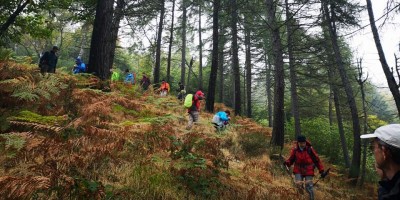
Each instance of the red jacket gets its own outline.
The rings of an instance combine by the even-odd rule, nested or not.
[[[294,164],[293,174],[300,174],[304,176],[314,176],[314,170],[316,166],[321,174],[322,173],[324,169],[324,168],[317,154],[310,144],[311,143],[307,141],[306,143],[306,147],[301,151],[298,144],[291,150],[291,153],[289,159],[285,161],[285,163],[288,167]]]
[[[199,90],[200,91],[198,91],[193,95],[192,106],[192,107],[188,109],[188,113],[192,111],[200,111],[200,99],[201,101],[204,97],[204,93]]]

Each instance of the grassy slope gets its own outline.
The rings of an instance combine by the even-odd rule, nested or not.
[[[210,123],[213,114],[201,112],[200,121],[191,131],[185,130],[187,115],[181,104],[173,96],[161,98],[149,92],[142,94],[138,88],[116,84],[112,93],[106,93],[84,87],[96,84],[93,78],[60,74],[42,78],[34,67],[24,66],[6,62],[0,64],[0,110],[2,114],[0,144],[0,196],[4,198],[73,199],[256,199],[307,199],[307,195],[298,194],[294,188],[292,181],[281,167],[281,161],[271,160],[266,151],[271,130],[263,127],[246,118],[233,118],[230,128],[222,133],[216,134]],[[334,166],[329,166],[334,169],[329,177],[319,182],[316,188],[316,199],[376,199],[375,188],[369,185],[362,188],[352,188]],[[38,91],[47,89],[52,91],[50,99]],[[37,98],[27,94],[15,95],[21,91],[36,94]],[[55,77],[59,84],[50,84]],[[217,109],[225,109],[223,105],[216,105]]]

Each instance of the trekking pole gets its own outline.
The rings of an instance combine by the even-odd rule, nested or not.
[[[330,168],[327,169],[329,170],[327,170],[321,174],[321,176],[313,185],[313,186],[317,186],[316,185],[321,179],[323,179],[329,174]]]

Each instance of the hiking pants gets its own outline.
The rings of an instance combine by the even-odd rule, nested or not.
[[[295,174],[295,181],[296,185],[300,186],[302,190],[305,182],[305,188],[307,192],[308,192],[310,196],[310,200],[314,200],[313,185],[313,176],[304,176],[300,174]]]
[[[163,96],[167,96],[168,92],[168,90],[161,90],[160,95],[160,96],[165,97]]]
[[[189,114],[189,119],[188,126],[187,126],[189,130],[193,125],[193,123],[197,122],[199,118],[199,112],[197,111],[190,111]]]

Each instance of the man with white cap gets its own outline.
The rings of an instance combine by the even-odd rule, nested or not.
[[[379,182],[381,188],[378,193],[379,200],[400,200],[400,124],[391,124],[380,127],[376,129],[374,133],[370,134],[361,135],[361,138],[373,138],[371,145],[372,150],[375,158],[377,168],[383,171],[383,175],[382,176],[383,180]]]

